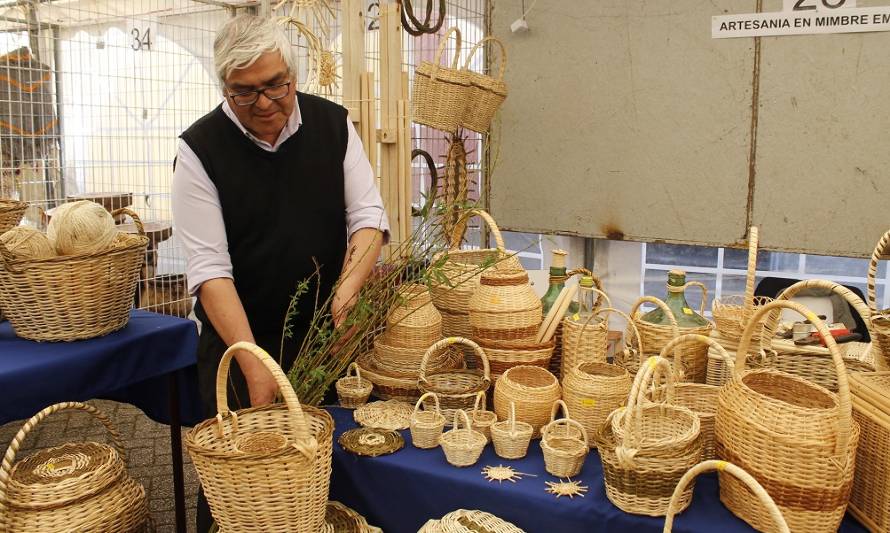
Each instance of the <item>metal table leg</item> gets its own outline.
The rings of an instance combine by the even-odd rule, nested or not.
[[[184,472],[182,456],[180,404],[177,377],[177,372],[169,373],[170,431],[173,477],[176,529],[177,533],[187,533],[184,485]]]

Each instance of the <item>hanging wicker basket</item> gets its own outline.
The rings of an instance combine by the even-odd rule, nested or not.
[[[425,286],[418,284],[407,284],[399,288],[397,302],[387,318],[387,327],[386,338],[390,346],[398,348],[405,348],[417,350],[423,350],[443,337],[442,326],[442,316],[432,303],[429,291]]]
[[[874,357],[877,370],[890,370],[890,309],[879,310],[877,306],[876,287],[876,280],[879,261],[890,254],[890,231],[887,231],[879,240],[872,254],[868,268],[867,281],[867,294],[869,310],[871,314],[867,320],[870,322],[870,330]]]
[[[733,378],[719,390],[716,424],[717,456],[748,471],[772,496],[793,531],[821,532],[836,531],[844,515],[851,489],[860,426],[852,421],[849,383],[843,360],[827,327],[817,316],[798,303],[778,299],[757,311],[746,328],[737,352]],[[771,312],[777,312],[789,308],[807,318],[825,338],[837,372],[839,393],[835,394],[800,377],[772,369],[745,370],[747,348],[757,322]],[[764,530],[772,525],[772,520],[746,486],[730,476],[720,475],[721,501],[735,514],[757,529]]]
[[[519,459],[526,456],[533,433],[533,427],[528,423],[517,421],[516,416],[515,402],[510,402],[510,414],[508,418],[503,421],[496,422],[490,427],[491,437],[495,452],[498,456],[507,459]]]
[[[431,346],[424,355],[417,383],[418,389],[422,392],[434,392],[438,397],[444,414],[448,420],[452,417],[454,410],[461,409],[472,410],[478,392],[488,390],[491,384],[489,363],[485,353],[476,343],[465,338],[455,337],[450,337],[441,340]],[[462,345],[472,349],[477,360],[481,362],[482,369],[445,370],[436,372],[430,372],[428,361],[442,351],[450,349],[453,345]]]
[[[231,346],[223,355],[217,374],[217,416],[201,423],[186,434],[185,444],[197,471],[213,516],[223,531],[267,531],[290,532],[321,531],[325,526],[325,506],[328,499],[331,465],[333,420],[326,411],[309,406],[302,406],[282,370],[266,352],[251,343],[240,342]],[[233,355],[239,351],[250,352],[270,371],[278,384],[285,403],[232,411],[228,407],[227,388],[229,369]]]
[[[503,43],[497,38],[490,36],[478,41],[468,54],[464,67],[470,86],[469,95],[462,123],[462,127],[481,133],[485,133],[489,130],[492,119],[506,98],[508,93],[507,86],[503,79],[507,61],[507,54]],[[470,66],[472,59],[481,46],[488,41],[498,46],[500,53],[500,62],[497,77],[471,71]]]
[[[465,70],[457,68],[461,49],[461,33],[458,27],[450,27],[440,40],[433,62],[424,61],[416,68],[412,94],[412,121],[449,133],[455,133],[463,121],[471,90],[468,74]],[[450,68],[439,65],[451,34],[455,35],[456,43]]]
[[[541,427],[549,422],[551,406],[561,397],[561,387],[557,379],[546,369],[534,366],[517,366],[506,371],[496,383],[494,395],[494,409],[499,418],[506,419],[509,413],[511,403],[515,404],[517,420],[529,423],[533,428],[535,436],[539,435]]]
[[[453,411],[453,420],[452,429],[442,434],[440,438],[440,444],[444,452],[446,459],[450,464],[460,467],[470,466],[476,463],[481,455],[487,441],[483,434],[472,429],[467,413],[460,408]],[[463,428],[459,426],[461,419],[464,423]]]
[[[582,317],[577,314],[565,317],[562,321],[562,366],[560,372],[563,376],[572,368],[583,362],[606,362],[608,350],[609,318],[609,313],[601,309],[592,313],[582,321]],[[612,309],[612,303],[606,294],[600,290],[593,287],[592,291],[598,294],[600,299],[605,300],[607,309]]]
[[[0,472],[0,530],[19,533],[61,533],[73,531],[97,531],[109,533],[128,533],[142,530],[150,517],[144,487],[128,476],[125,450],[120,435],[108,417],[93,406],[77,402],[66,402],[47,407],[27,421],[12,440],[3,460]],[[111,438],[112,445],[93,442],[68,443],[38,451],[16,463],[16,456],[27,435],[39,424],[52,414],[71,409],[81,410],[90,414],[105,426]]]
[[[435,393],[424,393],[416,404],[410,420],[410,432],[413,445],[418,448],[425,449],[436,448],[439,444],[439,440],[445,425],[446,420],[441,411],[438,398]],[[434,410],[420,409],[424,404],[424,399],[431,398],[434,402]]]
[[[343,407],[354,409],[366,403],[372,391],[373,385],[368,379],[362,377],[357,363],[353,362],[348,366],[346,376],[339,379],[336,383],[336,389],[338,396],[340,405]],[[355,375],[350,375],[351,371]]]

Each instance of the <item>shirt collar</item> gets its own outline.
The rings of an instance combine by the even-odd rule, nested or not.
[[[296,133],[302,124],[302,118],[298,100],[299,99],[295,99],[294,109],[288,119],[286,123],[274,145],[270,145],[268,142],[258,139],[247,130],[239,120],[230,106],[228,99],[225,99],[222,106],[224,114],[239,128],[239,130],[260,147],[273,152],[277,151],[281,144]]]

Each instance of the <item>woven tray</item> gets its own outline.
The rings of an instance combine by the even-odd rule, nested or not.
[[[396,431],[365,427],[348,430],[339,436],[338,442],[344,450],[360,456],[375,457],[393,453],[404,447],[404,438]]]
[[[389,400],[385,401],[377,401],[366,404],[360,407],[354,411],[354,420],[361,425],[365,427],[390,430],[399,430],[408,429],[410,425],[410,420],[413,410],[411,405],[397,400]]]

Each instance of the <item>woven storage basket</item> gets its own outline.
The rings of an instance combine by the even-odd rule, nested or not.
[[[473,409],[470,414],[471,427],[485,436],[488,443],[491,439],[490,428],[498,419],[496,412],[486,410],[486,395],[484,391],[479,391],[476,396],[474,403]]]
[[[774,527],[768,531],[775,531],[779,533],[790,533],[788,526],[781,512],[773,500],[761,485],[748,473],[731,463],[724,461],[706,460],[694,467],[684,474],[673,493],[668,510],[663,531],[665,533],[671,533],[673,525],[674,517],[680,510],[680,501],[689,484],[701,473],[715,471],[732,476],[737,479],[749,489],[772,519]]]
[[[0,235],[12,228],[19,225],[21,219],[28,206],[27,203],[15,200],[0,198]]]
[[[890,370],[890,309],[877,310],[876,281],[879,261],[887,256],[890,252],[888,245],[890,241],[890,231],[887,231],[879,240],[872,254],[867,273],[867,294],[868,304],[871,316],[867,319],[870,323],[870,331],[877,370]]]
[[[534,343],[542,322],[542,303],[530,285],[528,275],[524,270],[494,268],[483,272],[480,283],[469,302],[469,317],[473,338],[488,341],[514,341],[528,344]]]
[[[438,398],[434,393],[424,393],[416,404],[410,420],[410,432],[413,445],[418,448],[425,449],[436,448],[439,444],[439,440],[445,425],[446,420],[441,411]],[[424,400],[430,397],[434,402],[435,407],[434,410],[421,410]]]
[[[792,531],[836,531],[844,514],[851,489],[859,427],[852,419],[850,391],[844,363],[827,327],[817,316],[796,302],[777,300],[758,310],[745,330],[737,353],[733,378],[720,389],[716,422],[717,456],[743,468],[762,484],[782,511]],[[747,348],[756,323],[768,313],[785,308],[793,310],[809,319],[825,337],[838,375],[839,395],[796,376],[771,369],[745,370]],[[757,529],[763,530],[771,525],[771,519],[744,485],[728,476],[721,476],[720,488],[721,500],[735,514]]]
[[[564,401],[573,418],[583,426],[589,435],[595,435],[612,411],[625,404],[631,388],[631,378],[624,368],[612,364],[596,362],[584,362],[569,370],[565,376],[562,383]]]
[[[556,376],[562,380],[562,362],[563,330],[563,324],[561,319],[554,333],[553,339],[555,343],[555,348],[548,369]],[[595,288],[601,291],[603,290],[602,283],[598,276],[594,275],[590,270],[582,267],[578,267],[567,272],[565,277],[565,281],[576,275],[590,276],[593,279]],[[599,307],[599,299],[596,306]]]
[[[336,389],[341,407],[354,409],[366,403],[374,385],[367,379],[362,377],[357,363],[353,362],[348,366],[346,376],[339,379],[336,383]],[[350,371],[354,372],[354,375],[350,375]]]
[[[555,343],[552,339],[549,343],[537,344],[513,345],[502,342],[480,340],[479,344],[483,349],[488,357],[492,375],[492,380],[496,383],[500,376],[509,369],[518,366],[537,366],[543,368],[549,368],[549,363],[555,348]]]
[[[407,284],[399,288],[397,302],[387,318],[387,327],[386,338],[389,345],[398,348],[411,348],[419,350],[423,350],[442,338],[442,316],[432,303],[429,291],[425,286],[418,284]]]
[[[508,92],[506,84],[503,80],[507,59],[506,49],[501,41],[494,37],[489,36],[482,39],[472,48],[467,56],[464,66],[470,86],[469,95],[462,123],[462,127],[481,133],[486,133],[495,114],[506,98]],[[500,51],[500,62],[497,76],[495,77],[471,71],[470,64],[476,52],[486,41],[497,45]]]
[[[824,346],[798,346],[789,341],[776,340],[772,344],[772,348],[776,353],[776,357],[765,361],[765,366],[802,377],[833,392],[838,391],[835,366],[830,352]],[[828,290],[842,297],[862,318],[870,335],[872,334],[870,309],[855,293],[841,285],[827,280],[814,279],[799,282],[789,287],[777,297],[777,301],[790,300],[801,291],[812,288]],[[870,371],[874,370],[873,361],[856,361],[854,357],[843,356],[849,348],[846,344],[839,351],[848,370]],[[764,320],[768,323],[777,323],[781,314],[777,309]]]
[[[487,441],[484,435],[471,427],[469,419],[465,411],[457,408],[453,413],[452,429],[443,433],[440,438],[440,444],[449,463],[455,466],[461,467],[470,466],[476,463],[481,455]],[[459,426],[461,419],[464,425],[463,429]]]
[[[28,420],[13,438],[5,454],[0,471],[0,530],[12,533],[59,533],[75,531],[86,531],[108,533],[126,533],[142,531],[150,517],[144,488],[127,475],[125,450],[120,435],[107,417],[94,406],[76,402],[66,402],[47,407]],[[111,437],[112,446],[93,442],[69,443],[41,450],[16,463],[16,456],[27,435],[48,416],[69,409],[82,410],[92,415],[104,425]]]
[[[326,522],[332,529],[333,533],[371,533],[372,530],[364,517],[352,509],[336,501],[329,501],[326,506]]]
[[[510,402],[510,414],[508,418],[503,421],[496,422],[490,427],[491,437],[495,452],[498,456],[507,459],[519,459],[525,456],[533,434],[533,429],[530,424],[516,420],[515,402]]]
[[[433,62],[424,61],[416,68],[412,94],[412,120],[417,123],[450,133],[456,132],[464,118],[466,105],[470,94],[470,85],[467,71],[458,68],[458,62],[461,50],[461,31],[456,27],[451,27],[445,33],[439,43]],[[449,68],[439,65],[449,37],[453,32],[456,42],[454,54]]]
[[[447,420],[451,419],[454,409],[472,409],[478,392],[488,390],[491,384],[489,363],[485,353],[476,343],[465,338],[457,337],[450,337],[441,340],[431,346],[424,355],[417,383],[418,389],[422,392],[435,392],[439,399],[443,412]],[[474,352],[476,359],[482,362],[482,369],[471,369],[430,371],[428,361],[441,351],[449,349],[455,345],[462,345],[471,348]]]
[[[579,474],[582,468],[590,447],[586,432],[581,424],[569,418],[561,418],[549,423],[541,429],[541,446],[543,453],[546,471],[552,475],[559,477],[571,477]],[[578,438],[572,429],[579,430],[582,438]]]
[[[606,362],[608,349],[609,313],[601,309],[589,315],[582,323],[578,314],[565,317],[562,321],[562,359],[560,375],[564,375],[570,369],[582,362]],[[589,289],[599,295],[607,304],[606,309],[612,309],[611,301],[605,293],[597,289]]]
[[[665,516],[674,489],[685,472],[699,462],[701,453],[700,424],[698,417],[687,408],[669,404],[673,390],[673,372],[669,361],[660,357],[650,357],[637,374],[630,393],[627,407],[621,407],[612,412],[595,437],[602,464],[607,496],[617,507],[629,513],[657,516]],[[665,402],[651,403],[644,397],[651,386],[660,383],[662,378],[667,379],[667,386],[658,388],[666,393]],[[691,501],[692,489],[691,485],[680,497],[679,510],[685,509]]]
[[[509,410],[511,403],[515,403],[516,414],[517,420],[529,423],[533,428],[535,437],[539,435],[541,427],[548,423],[552,404],[561,397],[561,388],[557,379],[546,369],[534,366],[517,366],[506,371],[496,383],[494,395],[494,409],[500,419],[506,419],[510,414]]]
[[[365,378],[371,381],[374,385],[373,394],[377,397],[384,400],[394,399],[410,403],[415,403],[421,394],[417,386],[417,376],[420,371],[408,373],[399,372],[384,364],[378,357],[375,351],[360,355],[357,362]],[[463,354],[457,351],[447,351],[443,359],[436,359],[436,365],[430,364],[431,371],[438,371],[458,368],[462,368]]]
[[[18,336],[26,339],[40,341],[72,341],[98,337],[123,328],[128,322],[140,271],[149,240],[137,215],[128,209],[117,209],[112,215],[127,214],[134,219],[140,235],[119,234],[111,249],[95,253],[30,260],[16,260],[0,242],[0,306]]]
[[[470,326],[468,313],[453,313],[446,310],[440,310],[443,322],[443,336],[450,336],[471,337],[472,331]]]
[[[850,498],[850,512],[871,531],[890,531],[890,413],[890,371],[866,373],[852,373],[850,377],[854,420],[860,425],[861,433],[856,458],[855,472],[852,491]]]
[[[326,411],[301,404],[282,370],[266,352],[251,343],[239,342],[226,349],[219,366],[216,383],[218,415],[202,422],[186,434],[185,445],[193,461],[214,518],[224,532],[250,531],[303,532],[322,530],[325,526],[325,511],[330,483],[333,421]],[[228,409],[227,386],[231,359],[238,350],[252,353],[274,376],[286,403],[232,411]]]
[[[513,524],[486,512],[475,510],[466,510],[460,509],[447,514],[439,521],[438,528],[439,533],[524,533],[524,531]]]

